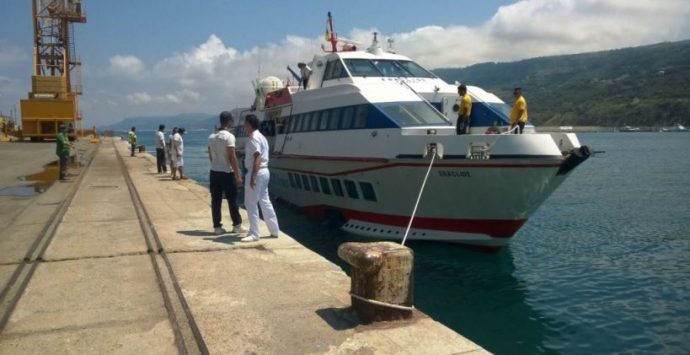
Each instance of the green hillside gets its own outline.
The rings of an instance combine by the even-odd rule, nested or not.
[[[687,126],[690,122],[690,40],[639,47],[582,54],[535,58],[511,63],[484,63],[462,68],[437,69],[435,73],[450,83],[457,81],[481,87],[496,94],[507,102],[512,103],[512,88],[516,85],[522,86],[529,105],[530,120],[537,125],[585,125],[620,126],[625,124],[649,126],[664,126],[681,123]]]

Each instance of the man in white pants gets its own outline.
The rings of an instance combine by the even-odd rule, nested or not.
[[[265,137],[258,131],[259,121],[256,116],[251,114],[246,116],[244,125],[247,136],[245,148],[245,167],[248,171],[245,180],[245,206],[248,213],[250,224],[250,228],[246,237],[241,240],[244,242],[253,242],[258,241],[260,236],[259,229],[259,214],[258,205],[260,206],[265,221],[272,237],[278,237],[279,233],[279,227],[276,215],[268,194],[268,186],[270,178],[270,174],[268,169],[269,153],[269,146]]]

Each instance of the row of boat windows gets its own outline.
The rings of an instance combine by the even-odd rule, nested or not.
[[[288,132],[292,133],[297,132],[321,131],[366,128],[369,108],[368,104],[348,106],[293,115],[289,123]]]
[[[340,180],[335,178],[317,177],[313,175],[309,175],[293,173],[288,173],[288,177],[290,186],[295,189],[335,196],[342,197],[346,196],[353,199],[360,199],[360,191],[361,193],[361,198],[367,201],[376,202],[377,198],[373,185],[368,182],[357,182],[350,180]],[[359,184],[359,190],[357,187]]]

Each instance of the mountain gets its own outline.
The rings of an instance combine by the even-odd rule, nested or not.
[[[528,102],[530,121],[538,125],[556,126],[561,125],[582,125],[619,126],[623,125],[666,126],[677,123],[690,124],[690,40],[582,54],[543,57],[507,63],[482,63],[463,68],[452,68],[438,69],[433,72],[451,84],[456,81],[478,86],[496,94],[508,103],[512,103],[512,89],[517,85],[521,86]]]
[[[187,129],[197,129],[202,128],[211,129],[218,124],[218,119],[216,115],[201,113],[185,113],[171,116],[131,117],[109,126],[99,127],[101,129],[108,130],[123,131],[128,130],[133,126],[140,130],[154,130],[158,129],[159,124],[164,124],[168,130],[174,127],[183,127]]]

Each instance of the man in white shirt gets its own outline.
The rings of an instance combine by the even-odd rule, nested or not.
[[[215,133],[209,136],[208,143],[208,152],[211,165],[209,182],[210,180],[211,204],[213,225],[215,235],[225,235],[226,231],[222,226],[221,208],[223,195],[227,199],[233,224],[232,233],[241,233],[246,232],[242,227],[242,219],[239,212],[239,207],[237,201],[237,191],[242,184],[242,180],[236,156],[235,143],[235,136],[228,131],[232,126],[233,122],[233,118],[230,112],[224,111],[219,115],[220,123],[220,129]]]
[[[270,233],[271,237],[278,237],[279,233],[279,227],[276,214],[269,197],[268,190],[270,175],[268,168],[269,154],[269,146],[267,140],[258,130],[259,124],[258,118],[254,115],[250,114],[245,117],[245,122],[244,126],[247,133],[247,138],[245,148],[245,167],[248,171],[245,180],[245,206],[247,210],[250,222],[250,228],[246,237],[241,240],[244,242],[251,242],[258,241],[260,236],[259,229],[259,215],[258,204],[261,208],[261,211]]]
[[[184,180],[188,179],[184,174],[184,163],[183,159],[184,145],[182,137],[186,131],[184,128],[178,128],[177,133],[174,135],[171,143],[172,147],[172,155],[171,159],[176,169],[177,170],[173,170],[173,180],[177,180],[180,179]],[[177,171],[180,174],[179,179],[176,175]]]
[[[165,134],[164,136],[165,125],[161,124],[156,134],[156,151],[157,169],[159,174],[163,173],[167,173],[167,168],[165,155],[166,149]]]

